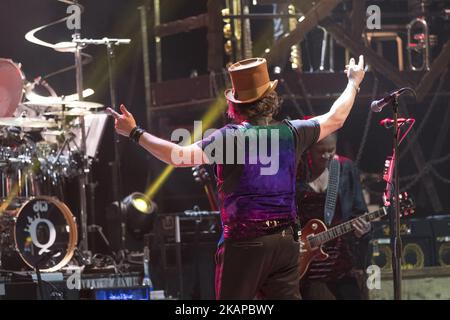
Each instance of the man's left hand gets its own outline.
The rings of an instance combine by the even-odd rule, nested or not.
[[[356,237],[360,238],[371,230],[371,224],[370,222],[366,222],[364,219],[360,218],[359,218],[354,221],[353,226],[355,228],[354,232],[356,236]]]

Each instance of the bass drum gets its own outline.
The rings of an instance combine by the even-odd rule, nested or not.
[[[3,217],[3,233],[9,235],[9,245],[3,243],[1,249],[5,254],[5,250],[11,257],[13,253],[18,255],[28,267],[34,269],[39,266],[40,271],[47,272],[53,272],[58,270],[65,266],[71,259],[75,251],[78,238],[77,233],[77,227],[74,216],[66,205],[58,200],[47,196],[40,196],[27,201],[9,215],[14,218],[7,222],[8,218]]]
[[[12,60],[0,58],[0,117],[12,117],[17,108],[19,104],[22,100],[25,77],[20,69],[20,65],[15,64]]]

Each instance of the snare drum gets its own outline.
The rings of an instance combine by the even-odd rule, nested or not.
[[[3,229],[0,245],[0,250],[9,254],[16,253],[25,264],[27,266],[33,269],[37,267],[44,272],[53,272],[58,270],[65,266],[71,259],[74,253],[78,239],[77,232],[77,226],[73,215],[70,210],[65,204],[54,198],[42,196],[34,198],[23,203],[16,209],[9,213],[6,213],[0,216],[0,230]]]

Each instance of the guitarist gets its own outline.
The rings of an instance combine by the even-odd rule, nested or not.
[[[311,219],[320,219],[326,224],[328,228],[365,213],[367,209],[363,196],[357,166],[349,159],[336,154],[337,134],[335,133],[313,145],[304,155],[299,170],[299,175],[297,185],[297,200],[299,211],[299,220],[302,227]],[[364,297],[358,285],[356,274],[364,268],[365,254],[357,253],[363,251],[368,242],[367,236],[371,228],[371,224],[359,218],[354,225],[355,232],[325,244],[323,250],[330,255],[325,261],[313,261],[300,282],[300,289],[303,299],[347,299],[358,300]],[[336,196],[333,197],[333,189]],[[327,202],[327,210],[324,209]]]

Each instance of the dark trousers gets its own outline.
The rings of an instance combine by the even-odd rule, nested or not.
[[[347,276],[338,280],[326,282],[318,280],[308,280],[300,282],[300,290],[303,299],[308,300],[362,300],[366,299],[363,291],[360,287],[356,278],[352,276]]]
[[[216,292],[216,298],[221,300],[242,299],[248,300],[257,298],[266,299],[300,299],[299,286],[298,258],[299,254],[299,243],[294,240],[292,227],[283,231],[249,240],[243,240],[239,241],[228,239],[218,248],[216,255],[216,278],[215,282]]]

